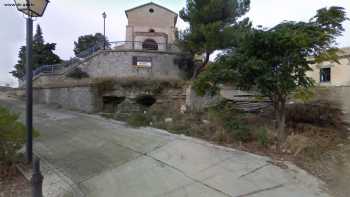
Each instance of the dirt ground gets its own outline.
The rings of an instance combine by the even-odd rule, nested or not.
[[[29,181],[27,181],[19,172],[14,175],[15,176],[9,177],[0,177],[0,197],[30,197],[31,195],[31,190]]]
[[[308,166],[303,166],[313,174],[318,176],[327,183],[330,190],[334,195],[336,197],[348,197],[350,193],[350,189],[349,185],[350,181],[350,141],[348,138],[343,144],[339,144],[337,148],[322,155],[320,160],[316,161]]]

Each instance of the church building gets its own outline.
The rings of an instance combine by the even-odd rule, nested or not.
[[[128,20],[128,24],[126,28],[126,41],[132,43],[131,48],[136,49],[157,50],[164,51],[168,49],[169,45],[173,45],[175,41],[176,26],[178,15],[174,12],[164,7],[154,3],[148,3],[125,11]]]

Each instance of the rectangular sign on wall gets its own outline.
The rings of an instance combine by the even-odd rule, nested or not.
[[[152,57],[138,56],[137,57],[133,57],[133,65],[134,65],[139,68],[151,68],[152,66]]]

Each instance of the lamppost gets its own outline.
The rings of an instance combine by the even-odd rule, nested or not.
[[[106,34],[105,36],[106,32],[106,21],[107,15],[104,11],[102,15],[103,16],[104,22],[104,46],[103,48],[105,51],[106,47]]]
[[[23,13],[27,16],[26,21],[26,69],[25,67],[26,73],[26,127],[27,131],[26,144],[26,159],[28,163],[32,163],[33,157],[33,95],[32,82],[33,76],[32,61],[33,27],[33,17],[39,17],[43,16],[49,0],[14,0],[15,3],[18,10]]]

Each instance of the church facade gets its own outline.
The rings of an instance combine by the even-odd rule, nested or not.
[[[128,19],[128,24],[126,28],[126,42],[134,43],[129,47],[136,49],[157,50],[166,51],[169,47],[169,45],[173,45],[175,41],[176,26],[178,15],[174,12],[164,7],[154,3],[147,3],[149,4],[142,5],[135,8],[130,9],[125,12]]]

